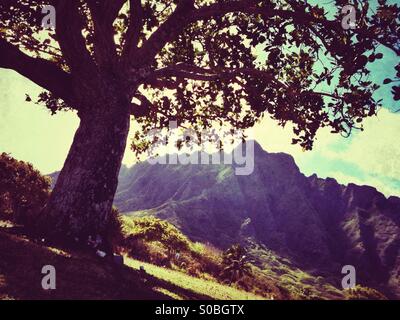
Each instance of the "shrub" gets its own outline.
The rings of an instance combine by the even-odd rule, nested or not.
[[[194,260],[198,261],[202,272],[209,274],[217,278],[222,270],[222,254],[220,250],[208,244],[195,243],[190,246],[191,256]]]
[[[221,253],[216,249],[208,245],[192,242],[185,236],[174,226],[168,222],[152,217],[136,217],[122,216],[123,225],[122,230],[123,237],[122,246],[130,256],[152,263],[159,265],[173,268],[198,277],[209,278],[212,276],[217,277],[221,271]]]
[[[223,269],[221,273],[221,277],[226,280],[230,283],[238,282],[240,280],[245,276],[250,276],[252,272],[251,271],[251,267],[247,257],[245,249],[239,245],[233,245],[228,249],[224,252],[222,261]]]
[[[387,300],[387,297],[375,289],[358,285],[354,288],[346,289],[345,293],[345,297],[349,300]]]
[[[123,224],[121,216],[117,208],[113,206],[110,216],[107,228],[106,241],[109,243],[113,250],[116,250],[121,244],[123,240],[123,229],[122,224]]]
[[[134,218],[125,216],[123,219],[123,226],[122,231],[125,245],[129,247],[135,247],[135,242],[139,240],[143,240],[147,242],[153,242],[158,241],[168,250],[170,255],[176,251],[181,251],[188,250],[189,246],[189,241],[176,227],[166,221],[165,221],[152,217]]]
[[[3,219],[7,219],[16,223],[29,226],[34,224],[39,214],[47,202],[50,192],[50,178],[42,176],[39,171],[35,169],[31,164],[17,160],[5,153],[0,154],[0,213]]]

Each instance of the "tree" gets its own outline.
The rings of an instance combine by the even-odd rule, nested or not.
[[[279,0],[157,0],[1,0],[0,5],[0,67],[14,70],[45,89],[37,101],[46,105],[52,113],[67,109],[75,110],[81,120],[69,153],[46,208],[46,219],[52,222],[51,232],[62,237],[72,237],[103,232],[107,225],[117,184],[117,178],[126,144],[131,115],[139,122],[135,138],[141,142],[132,143],[134,151],[141,152],[153,141],[142,142],[150,128],[166,128],[170,120],[176,120],[179,126],[190,127],[197,131],[217,124],[241,129],[253,126],[266,113],[283,125],[291,121],[294,125],[295,142],[309,150],[318,128],[329,126],[333,132],[348,135],[353,128],[360,128],[363,118],[374,115],[381,103],[372,96],[378,85],[370,82],[367,64],[382,57],[378,46],[386,46],[399,55],[399,8],[380,0],[370,9],[371,2],[336,0],[330,9],[334,14],[328,14],[328,10],[307,1]],[[357,27],[352,29],[343,28],[341,8],[350,1],[357,13]],[[50,4],[57,10],[55,29],[43,29],[41,23],[44,17],[41,8]]]

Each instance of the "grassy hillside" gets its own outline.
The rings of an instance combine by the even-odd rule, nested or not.
[[[218,300],[264,300],[267,298],[257,295],[225,285],[210,280],[206,280],[190,276],[182,272],[161,267],[154,265],[129,258],[126,258],[126,264],[131,267],[137,270],[142,266],[144,267],[147,273],[157,278],[175,285],[178,287],[200,293],[206,293],[210,298]],[[176,295],[174,297],[178,299],[183,297]]]
[[[210,281],[198,279],[185,274],[149,264],[125,257],[126,266],[120,268],[106,263],[92,254],[49,246],[43,243],[34,241],[24,234],[21,229],[8,222],[0,221],[0,299],[143,299],[261,299],[261,297]],[[41,270],[44,265],[53,265],[57,272],[57,290],[44,291],[41,287],[42,274]],[[147,271],[145,275],[137,269],[143,265]]]

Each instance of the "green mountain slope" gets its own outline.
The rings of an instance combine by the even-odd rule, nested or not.
[[[193,240],[210,243],[223,249],[236,242],[246,246],[259,266],[267,272],[273,263],[277,264],[276,269],[283,270],[288,269],[287,275],[298,269],[325,284],[339,289],[342,277],[341,270],[344,265],[354,265],[357,271],[357,283],[378,289],[391,297],[400,297],[399,285],[400,265],[400,199],[393,197],[387,199],[374,188],[354,185],[342,186],[333,179],[320,179],[315,176],[305,177],[299,170],[291,156],[281,153],[275,154],[267,153],[256,143],[254,156],[255,168],[253,174],[246,176],[235,175],[235,165],[153,165],[142,163],[121,171],[119,187],[115,202],[121,211],[136,216],[151,215],[167,220],[175,225]],[[286,273],[276,273],[280,277]]]

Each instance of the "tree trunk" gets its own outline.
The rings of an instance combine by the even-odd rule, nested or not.
[[[100,103],[96,103],[97,108],[91,108],[90,112],[80,116],[81,120],[66,161],[57,181],[48,203],[39,220],[43,231],[49,236],[65,240],[79,239],[81,241],[86,241],[89,235],[100,235],[106,237],[114,196],[117,188],[119,172],[126,145],[127,137],[129,130],[130,118],[127,106],[109,106],[109,109],[102,107]]]

